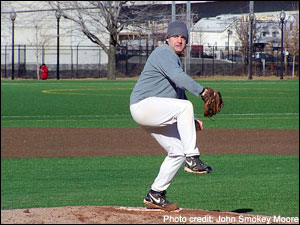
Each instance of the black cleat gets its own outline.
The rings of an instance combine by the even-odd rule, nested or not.
[[[172,203],[167,200],[165,194],[166,196],[166,191],[161,192],[157,192],[152,190],[150,190],[144,200],[144,204],[151,208],[160,209],[167,211],[173,211],[179,209],[177,203]]]
[[[184,170],[186,172],[197,174],[207,174],[212,172],[212,168],[209,166],[205,164],[200,160],[199,156],[192,156],[190,157],[186,157],[186,160]]]

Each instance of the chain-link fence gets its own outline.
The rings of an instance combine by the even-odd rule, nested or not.
[[[237,47],[219,46],[204,46],[191,46],[190,60],[186,57],[182,57],[185,67],[186,72],[191,75],[200,76],[228,75],[237,76],[248,75],[248,51]],[[60,78],[101,78],[106,77],[107,71],[107,56],[103,50],[95,46],[60,46],[59,51],[59,74]],[[49,67],[49,79],[57,77],[57,46],[38,47],[21,45],[16,45],[14,48],[14,78],[36,79],[39,72],[39,67],[43,62]],[[138,76],[141,72],[149,55],[156,47],[153,43],[148,45],[132,45],[118,46],[116,57],[116,77],[131,77]],[[271,48],[269,49],[254,49],[252,69],[254,76],[269,76],[271,75],[280,76],[281,66],[281,50]],[[1,76],[4,78],[10,78],[12,74],[12,45],[1,46]],[[285,54],[283,64],[282,62],[284,76],[299,76],[299,56],[293,56],[290,54]]]
[[[106,76],[106,71],[107,57],[103,50],[94,46],[78,46],[74,47],[70,46],[60,46],[59,51],[59,74],[61,78],[97,78]],[[43,62],[49,67],[49,78],[56,78],[57,68],[57,48],[49,46],[45,47],[38,47],[18,45],[14,47],[14,77],[19,78],[28,78],[37,79],[37,75],[39,72],[39,67]],[[3,46],[1,49],[1,76],[7,78],[12,76],[12,46]]]

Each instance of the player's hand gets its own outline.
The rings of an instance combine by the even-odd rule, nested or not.
[[[202,131],[203,129],[203,122],[197,119],[195,119],[195,125],[196,131]]]

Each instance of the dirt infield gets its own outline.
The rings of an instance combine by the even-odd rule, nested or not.
[[[167,212],[160,210],[149,209],[138,207],[134,208],[128,207],[119,207],[107,206],[103,207],[99,206],[72,206],[67,207],[41,208],[26,209],[6,210],[5,214],[1,220],[2,224],[14,223],[15,224],[194,224],[192,223],[199,224],[297,224],[297,218],[288,218],[272,217],[257,215],[242,214],[230,212],[224,212],[210,211],[191,209],[181,209],[171,212]]]
[[[46,157],[70,157],[101,156],[160,155],[166,154],[153,138],[140,128],[1,128],[1,158]],[[275,223],[279,224],[288,223],[296,224],[300,221],[288,221],[284,218],[276,218],[263,216],[242,214],[233,212],[224,212],[189,209],[183,209],[173,212],[165,212],[158,210],[151,210],[144,208],[136,208],[105,206],[70,206],[66,207],[22,209],[10,210],[1,210],[1,224],[40,224],[44,223],[53,224],[132,224],[191,223],[214,224],[218,223],[229,224],[258,224]],[[242,153],[293,155],[299,155],[299,130],[243,130],[207,129],[197,133],[197,143],[202,154],[219,154]]]
[[[1,158],[7,158],[16,157],[20,158],[27,157],[73,157],[96,156],[107,156],[148,155],[165,155],[164,151],[160,146],[150,135],[140,128],[1,128]],[[263,154],[299,155],[299,130],[255,130],[251,129],[247,130],[223,129],[207,129],[197,133],[197,146],[199,147],[201,154],[227,154],[231,153],[244,154],[248,153]]]

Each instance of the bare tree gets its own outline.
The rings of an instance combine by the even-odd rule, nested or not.
[[[248,26],[249,21],[249,17],[247,16],[241,16],[240,18],[235,21],[233,25],[233,30],[234,28],[236,35],[237,33],[237,38],[241,45],[240,50],[244,58],[248,55],[249,45],[249,24]],[[256,23],[254,18],[253,27],[253,37],[257,36],[256,35]]]
[[[35,31],[35,36],[33,39],[29,40],[28,39],[29,43],[35,47],[34,53],[36,58],[36,74],[38,81],[39,79],[39,74],[40,70],[39,69],[41,60],[40,62],[40,60],[42,53],[42,48],[50,41],[51,37],[45,34],[44,32],[38,24],[37,23],[34,27]],[[36,21],[38,21],[37,19]]]
[[[6,45],[10,42],[11,34],[11,28],[10,23],[11,25],[10,13],[2,13],[3,11],[12,12],[13,8],[12,3],[11,1],[1,1],[1,44],[2,46]]]
[[[129,2],[127,1],[48,1],[52,8],[59,10],[64,18],[75,22],[86,37],[88,37],[91,41],[99,46],[108,55],[107,78],[110,79],[116,79],[115,66],[115,59],[116,47],[118,46],[119,42],[118,38],[121,31],[126,26],[134,24],[135,28],[145,31],[147,27],[148,21],[163,21],[163,23],[167,23],[166,15],[169,17],[169,9],[160,5],[155,5],[147,3],[142,4],[142,3],[137,4],[133,1]],[[165,13],[167,9],[168,13]]]
[[[50,40],[55,38],[55,36],[47,35],[49,32],[49,27],[45,27],[45,23],[44,19],[47,18],[47,13],[43,12],[35,13],[29,11],[37,10],[35,5],[27,3],[29,2],[19,1],[13,1],[15,2],[7,1],[2,1],[1,4],[1,11],[6,8],[6,11],[10,11],[14,8],[22,9],[23,12],[17,13],[18,14],[17,18],[17,22],[18,30],[25,29],[31,29],[36,32],[28,32],[23,36],[27,36],[27,40],[30,45],[34,47],[34,53],[36,60],[36,76],[39,80],[39,67],[41,62],[40,57],[41,59],[42,50],[41,52],[42,47],[46,45]],[[7,27],[10,22],[9,15],[11,14],[6,13],[1,15],[1,23],[4,22],[3,27]],[[39,1],[39,7],[44,8],[42,7],[48,6],[47,2]],[[25,11],[27,16],[22,15]],[[35,35],[30,35],[33,34]]]
[[[115,72],[115,55],[118,35],[124,26],[119,23],[119,18],[122,7],[126,2],[124,1],[52,1],[48,3],[55,9],[59,10],[64,18],[70,20],[74,22],[79,26],[81,31],[94,43],[98,45],[108,56],[107,77],[110,81],[116,79]],[[105,44],[108,38],[108,46]]]
[[[42,52],[42,48],[46,45],[52,40],[50,39],[55,39],[55,35],[51,35],[50,36],[48,27],[45,27],[45,23],[44,19],[48,17],[46,12],[32,13],[28,12],[27,14],[26,12],[26,18],[24,18],[19,22],[20,26],[26,26],[32,28],[35,32],[34,31],[34,36],[29,36],[31,37],[27,38],[28,43],[34,47],[34,53],[36,60],[36,76],[39,81],[39,79],[41,58]],[[36,10],[36,6],[23,1],[16,1],[15,3],[18,7],[28,11],[32,10]],[[47,2],[41,1],[39,3],[39,7],[43,8],[47,6]]]

